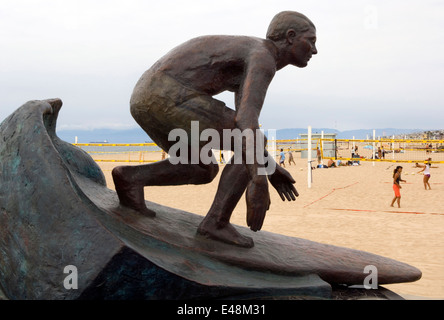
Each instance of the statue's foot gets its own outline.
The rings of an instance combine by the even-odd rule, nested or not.
[[[215,240],[234,245],[247,248],[252,248],[254,245],[253,239],[242,235],[230,224],[228,224],[223,227],[219,227],[215,224],[210,224],[204,219],[198,228],[197,233],[199,235]]]
[[[132,209],[146,216],[153,217],[157,214],[155,212],[147,208],[145,203],[143,186],[132,183],[126,180],[124,172],[124,167],[117,167],[113,169],[112,174],[116,190],[121,206],[127,207]]]

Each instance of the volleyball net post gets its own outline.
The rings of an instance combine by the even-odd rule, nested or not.
[[[308,125],[307,144],[307,178],[308,188],[311,188],[312,184],[312,127]]]
[[[376,149],[375,151],[376,145],[375,141],[376,137],[375,134],[375,130],[373,130],[373,136],[372,151],[372,157],[374,161],[376,158]],[[374,162],[373,160],[372,165],[375,166],[375,161]]]

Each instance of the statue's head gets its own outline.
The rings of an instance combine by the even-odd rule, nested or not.
[[[285,48],[289,58],[289,63],[301,67],[305,67],[313,54],[317,54],[317,50],[315,45],[316,39],[316,29],[313,23],[303,14],[293,11],[283,11],[274,16],[267,31],[266,38],[276,43],[283,44],[279,47]]]

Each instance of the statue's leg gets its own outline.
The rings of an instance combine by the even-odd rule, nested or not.
[[[222,173],[216,195],[212,205],[208,213],[201,223],[198,229],[198,234],[205,236],[212,239],[244,247],[253,247],[254,244],[252,238],[241,235],[229,222],[233,211],[243,194],[249,182],[249,178],[245,164],[227,164]]]
[[[217,174],[219,165],[215,164],[206,165],[200,164],[172,164],[168,159],[151,164],[132,166],[120,166],[113,169],[112,174],[114,180],[115,186],[121,205],[134,209],[148,216],[155,216],[154,212],[146,207],[144,195],[144,186],[161,186],[191,184],[203,184],[211,182]]]

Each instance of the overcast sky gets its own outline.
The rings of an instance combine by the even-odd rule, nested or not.
[[[318,54],[312,58],[305,69],[289,66],[277,72],[269,88],[260,119],[265,130],[298,127],[326,127],[341,130],[387,128],[406,128],[439,129],[444,126],[444,0],[394,0],[290,1],[232,0],[217,1],[199,0],[145,0],[102,1],[98,0],[0,0],[0,122],[28,100],[60,97],[64,103],[58,121],[57,129],[125,128],[138,126],[129,113],[129,100],[135,84],[144,71],[172,48],[193,37],[210,34],[249,35],[263,38],[273,15],[284,10],[298,11],[309,17],[316,25]],[[233,107],[233,94],[223,94],[218,97]]]

